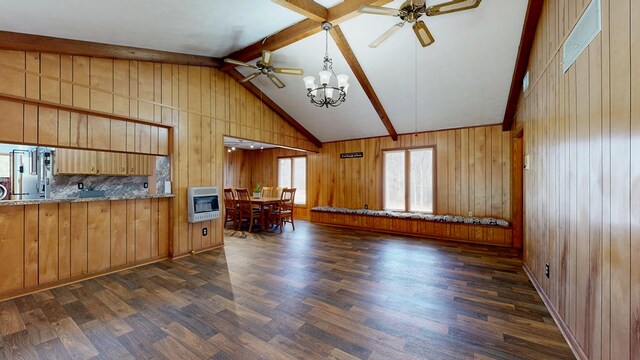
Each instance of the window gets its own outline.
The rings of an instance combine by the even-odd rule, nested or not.
[[[427,212],[431,214],[434,210],[434,147],[413,149],[383,151],[383,158],[384,206],[385,210]]]
[[[286,188],[297,188],[294,201],[295,204],[303,205],[306,204],[306,157],[293,157],[289,158],[278,158],[278,186]]]

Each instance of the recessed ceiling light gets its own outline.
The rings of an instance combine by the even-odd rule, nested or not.
[[[254,144],[252,143],[250,146],[251,150],[252,149],[254,148]]]
[[[237,149],[234,147],[232,147],[231,150],[234,151]]]

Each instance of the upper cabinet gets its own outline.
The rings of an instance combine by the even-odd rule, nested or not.
[[[134,176],[151,176],[154,170],[155,156],[135,154],[118,153],[68,149],[56,149],[54,157],[54,175],[106,175],[123,176],[127,175]]]

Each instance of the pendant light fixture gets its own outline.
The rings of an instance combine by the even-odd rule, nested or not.
[[[311,103],[318,107],[336,107],[340,105],[345,101],[349,85],[348,81],[349,77],[345,74],[336,75],[332,67],[332,60],[328,54],[328,33],[332,28],[332,24],[325,22],[321,26],[325,33],[325,54],[323,62],[323,70],[319,72],[319,79],[320,85],[316,84],[316,78],[312,76],[303,77],[307,91],[307,95],[310,99]],[[336,77],[337,82],[337,86],[331,85],[332,75]]]

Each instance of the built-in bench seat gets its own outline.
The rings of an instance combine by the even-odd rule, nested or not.
[[[462,241],[503,246],[512,246],[512,229],[508,221],[489,217],[470,217],[447,215],[437,215],[420,213],[400,212],[381,210],[353,209],[325,206],[312,207],[310,217],[312,222],[356,228],[361,228],[386,232],[423,236],[441,239]]]

